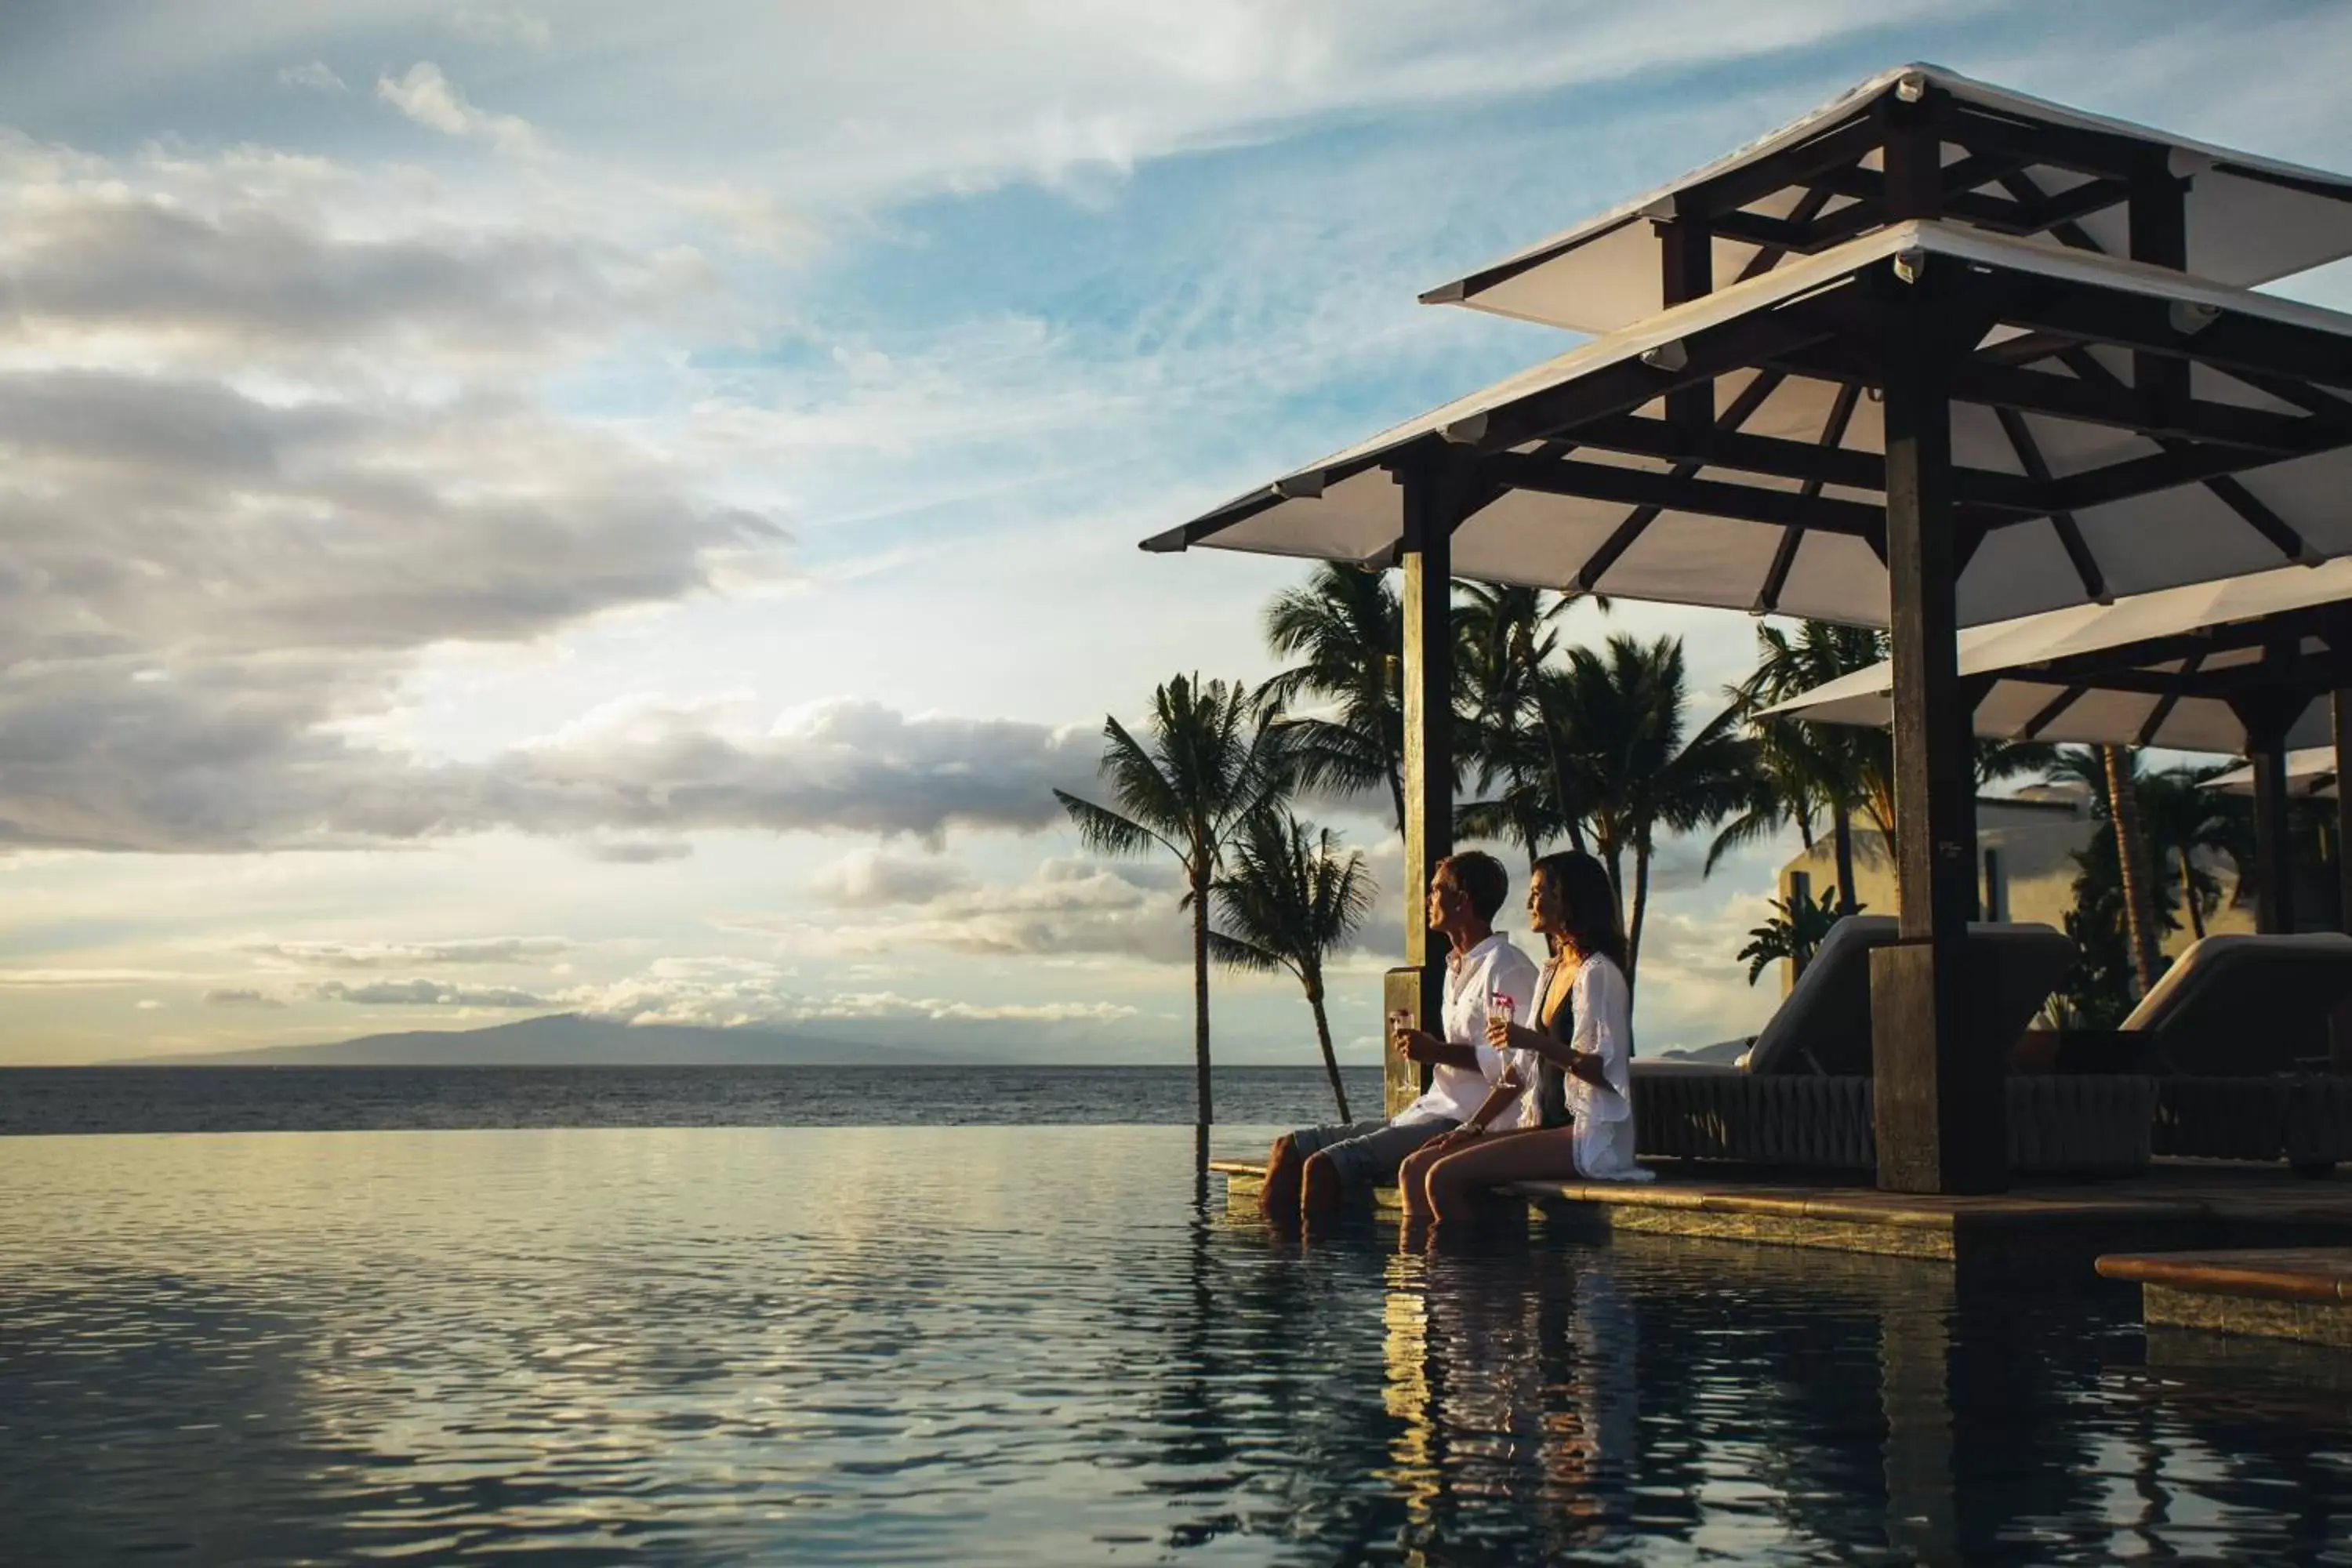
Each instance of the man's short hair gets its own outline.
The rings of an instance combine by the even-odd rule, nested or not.
[[[1482,851],[1469,850],[1449,856],[1444,863],[1452,869],[1456,883],[1462,888],[1480,921],[1491,923],[1507,899],[1509,885],[1508,872],[1496,858]]]

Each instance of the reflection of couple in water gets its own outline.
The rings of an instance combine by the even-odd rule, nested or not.
[[[1409,1220],[1443,1222],[1466,1216],[1479,1193],[1505,1183],[1537,1180],[1647,1180],[1633,1160],[1629,985],[1624,973],[1625,945],[1613,887],[1597,859],[1579,850],[1548,855],[1531,871],[1528,900],[1532,931],[1549,943],[1550,958],[1540,972],[1491,923],[1507,898],[1508,876],[1496,858],[1473,850],[1442,861],[1431,879],[1427,918],[1449,942],[1440,1038],[1392,1019],[1401,1049],[1433,1070],[1429,1089],[1392,1121],[1306,1129],[1276,1142],[1261,1200],[1273,1218],[1321,1212],[1391,1176],[1400,1181]]]

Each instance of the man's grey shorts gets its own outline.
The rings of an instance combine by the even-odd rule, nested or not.
[[[1326,1155],[1339,1173],[1344,1190],[1353,1193],[1392,1182],[1405,1159],[1426,1143],[1461,1125],[1454,1120],[1436,1119],[1402,1124],[1371,1121],[1297,1130],[1290,1134],[1294,1148],[1302,1159],[1319,1152]]]

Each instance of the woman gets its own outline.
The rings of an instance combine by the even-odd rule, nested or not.
[[[1423,1148],[1404,1163],[1399,1176],[1409,1220],[1442,1221],[1465,1217],[1478,1192],[1506,1183],[1528,1180],[1648,1180],[1652,1174],[1635,1164],[1630,1067],[1630,988],[1623,971],[1625,947],[1614,890],[1599,861],[1581,850],[1545,856],[1532,869],[1528,900],[1532,930],[1549,940],[1552,955],[1538,979],[1533,1029],[1496,1018],[1489,1026],[1489,1044],[1507,1054],[1512,1068],[1463,1127]]]

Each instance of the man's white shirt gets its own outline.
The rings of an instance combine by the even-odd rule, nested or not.
[[[1449,952],[1442,1010],[1444,1037],[1451,1044],[1474,1047],[1478,1056],[1476,1070],[1440,1063],[1433,1068],[1429,1089],[1392,1120],[1398,1125],[1440,1119],[1461,1121],[1472,1117],[1510,1065],[1511,1055],[1496,1051],[1486,1042],[1490,998],[1501,994],[1510,997],[1514,1021],[1525,1025],[1533,1016],[1538,973],[1536,963],[1498,931],[1465,953]]]

